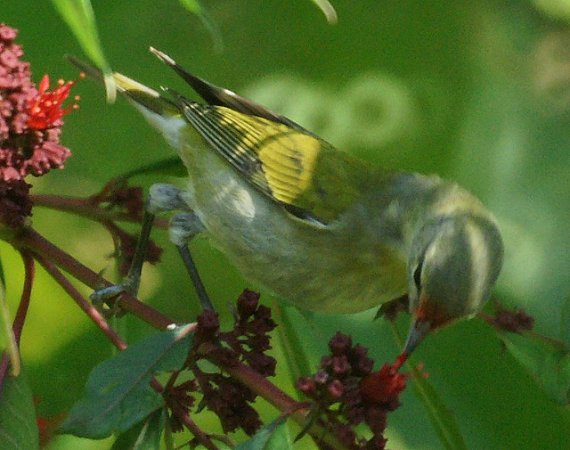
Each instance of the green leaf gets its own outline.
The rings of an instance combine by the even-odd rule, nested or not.
[[[235,447],[235,450],[282,450],[292,449],[292,443],[284,417],[280,417],[266,425],[261,429],[251,438]]]
[[[425,409],[443,448],[451,450],[460,450],[467,449],[466,443],[455,416],[447,407],[433,386],[427,380],[419,370],[412,366],[411,360],[406,363],[406,364],[414,383],[414,388],[417,397]],[[390,326],[399,348],[403,348],[403,342],[395,323],[390,321]]]
[[[550,398],[561,405],[567,405],[570,401],[570,349],[561,342],[551,340],[535,334],[527,333],[523,334],[504,332],[499,332],[500,337],[510,352],[532,375]]]
[[[20,374],[18,377],[9,376],[5,379],[2,389],[0,399],[0,447],[4,450],[28,450],[39,449],[39,435],[36,420],[36,416],[32,392],[24,376]]]
[[[336,11],[332,5],[328,0],[311,0],[324,14],[329,24],[337,24],[338,18]]]
[[[223,49],[223,41],[221,33],[215,21],[211,17],[205,8],[201,4],[199,0],[179,0],[180,4],[187,10],[198,17],[212,38],[213,44],[216,51],[221,52]]]
[[[60,431],[78,436],[99,439],[109,436],[112,432],[122,432],[127,430],[150,414],[163,406],[163,397],[149,386],[152,377],[159,372],[176,370],[180,368],[186,359],[191,341],[191,336],[188,336],[188,325],[176,329],[151,336],[128,348],[114,357],[100,364],[92,371],[87,382],[85,397],[75,404]]]
[[[154,450],[160,448],[160,440],[164,427],[166,419],[166,413],[163,407],[153,413],[144,420],[140,422],[119,436],[116,440],[111,450]]]
[[[442,448],[453,450],[460,449],[468,449],[455,417],[442,400],[432,385],[423,376],[417,369],[413,368],[411,372],[414,382],[414,387],[417,396],[420,400],[425,408],[442,445]]]
[[[108,100],[113,101],[116,95],[115,85],[112,79],[111,70],[103,51],[98,32],[94,12],[90,0],[51,0],[54,6],[73,33],[85,53],[103,72]]]
[[[174,156],[137,168],[118,176],[121,179],[128,179],[138,175],[156,174],[181,177],[187,176],[187,171],[182,162],[178,156]]]
[[[285,356],[289,369],[288,374],[293,385],[296,385],[297,380],[302,376],[309,376],[313,371],[307,355],[306,348],[303,344],[300,338],[300,334],[296,332],[294,322],[288,308],[279,302],[274,302],[272,309],[274,318],[280,325],[277,330],[279,341]],[[309,313],[302,315],[306,321],[310,320]]]

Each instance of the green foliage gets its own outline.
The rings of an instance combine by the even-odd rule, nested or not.
[[[416,394],[424,406],[428,416],[439,438],[442,447],[449,450],[459,450],[468,448],[462,433],[457,422],[457,418],[449,409],[437,391],[425,377],[416,369],[412,367],[411,371],[413,382],[413,386]]]
[[[89,377],[86,387],[86,395],[71,410],[69,416],[62,426],[60,431],[78,436],[100,439],[108,436],[115,431],[123,432],[136,425],[164,405],[163,397],[149,386],[152,377],[161,372],[179,369],[187,356],[191,339],[187,335],[186,326],[177,329],[151,336],[130,347],[113,358],[102,363],[95,368]],[[156,421],[149,420],[150,425],[156,425]]]
[[[31,389],[25,377],[21,374],[16,377],[9,376],[4,383],[0,400],[0,442],[2,450],[30,450],[39,449],[38,428],[36,422],[36,416],[34,403]]]
[[[53,4],[81,45],[83,50],[99,68],[101,68],[105,76],[105,81],[110,99],[115,97],[114,86],[109,76],[111,70],[103,51],[100,41],[93,9],[90,0],[52,0]]]
[[[77,39],[81,44],[83,49],[88,56],[95,62],[98,67],[107,67],[108,65],[101,46],[94,14],[90,0],[52,0],[53,4],[66,22]]]
[[[262,428],[250,439],[240,444],[235,447],[236,450],[283,450],[292,449],[292,442],[288,430],[288,428],[283,417],[280,417]]]
[[[211,36],[214,44],[214,48],[220,53],[223,49],[223,38],[216,22],[212,18],[206,9],[204,8],[199,0],[179,0],[180,4],[191,13],[196,15],[201,21],[205,28],[207,29]]]
[[[337,14],[332,4],[327,0],[311,0],[323,13],[330,24],[335,24],[338,19]]]
[[[514,356],[532,375],[542,387],[550,398],[559,404],[564,406],[570,403],[570,349],[561,343],[553,342],[529,333],[522,335],[514,333],[501,332],[500,336],[507,348]]]
[[[143,420],[137,423],[131,428],[118,436],[111,450],[151,450],[160,448],[160,440],[164,430],[166,414],[164,409],[158,409]]]

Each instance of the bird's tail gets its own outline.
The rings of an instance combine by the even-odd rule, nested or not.
[[[161,116],[170,116],[179,114],[179,109],[173,101],[163,96],[157,91],[142,84],[118,72],[113,72],[111,76],[119,93],[124,95],[138,107]],[[102,71],[72,56],[67,56],[68,60],[82,71],[92,78],[104,82]]]

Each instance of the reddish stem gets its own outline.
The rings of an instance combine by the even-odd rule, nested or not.
[[[4,384],[6,378],[6,374],[8,370],[9,362],[9,358],[7,353],[6,352],[2,352],[2,357],[0,363],[0,400],[2,395]]]
[[[24,263],[25,271],[25,275],[24,284],[20,300],[12,328],[17,347],[19,347],[20,338],[29,306],[30,305],[31,291],[35,275],[35,266],[34,261],[30,254],[26,252],[20,252]],[[2,358],[0,362],[0,392],[4,382],[9,365],[9,358],[6,353],[2,353]]]
[[[35,265],[34,260],[30,254],[30,253],[23,251],[21,254],[23,260],[25,271],[25,277],[21,297],[13,324],[13,331],[16,341],[19,346],[21,335],[28,309],[29,309],[32,287],[35,276]]]
[[[186,427],[200,442],[203,446],[211,450],[219,450],[219,448],[215,445],[207,434],[200,428],[197,425],[189,416],[188,414],[184,414],[178,417]]]
[[[122,351],[126,349],[127,345],[96,308],[92,306],[70,282],[57,268],[56,265],[45,259],[40,255],[36,255],[38,261],[46,270],[64,289],[67,293],[89,317],[96,325],[110,340],[118,349]],[[164,390],[163,386],[154,378],[151,381],[151,385],[155,391],[162,393]],[[195,331],[195,327],[190,324],[184,336]]]
[[[88,302],[61,272],[57,267],[60,267],[77,279],[93,289],[111,284],[99,275],[53,244],[31,228],[25,228],[18,236],[11,240],[12,244],[22,252],[33,256],[62,287],[119,349],[125,349],[126,345],[113,329],[109,325],[99,311]],[[293,399],[261,375],[245,364],[237,363],[229,365],[209,352],[214,347],[208,348],[210,344],[204,344],[202,349],[209,359],[246,386],[280,410],[285,412],[296,411],[290,416],[303,426],[306,422],[309,409]],[[124,293],[120,299],[120,307],[135,315],[144,321],[159,329],[165,329],[174,322],[159,312],[139,301],[131,295]],[[310,433],[317,441],[325,442],[332,448],[342,449],[346,448],[330,433],[317,423],[311,427]],[[164,388],[154,379],[151,384],[158,392],[162,392]],[[207,441],[203,441],[204,445],[209,441],[211,445],[207,448],[216,449],[207,435]],[[188,418],[188,422],[183,422],[189,427],[193,422]],[[197,429],[197,436],[203,431]]]
[[[42,194],[29,195],[32,201],[35,206],[40,206],[56,210],[75,214],[93,219],[99,222],[110,221],[123,221],[136,223],[140,223],[141,218],[134,217],[130,214],[122,212],[116,212],[100,207],[92,202],[89,198],[82,198],[65,196]],[[164,229],[168,228],[168,221],[163,219],[157,218],[153,226]]]
[[[67,293],[109,339],[115,347],[122,351],[126,349],[127,345],[96,308],[92,306],[59,270],[55,265],[41,256],[37,255],[37,260],[46,270],[64,289]],[[196,435],[206,447],[213,450],[217,450],[217,447],[213,445],[210,439],[197,427]],[[150,383],[151,387],[158,393],[164,393],[164,388],[154,377]],[[194,332],[195,327],[190,324],[187,328],[185,335]]]
[[[249,388],[264,398],[275,407],[281,411],[292,410],[296,410],[298,402],[289,396],[269,381],[263,376],[248,366],[244,364],[236,362],[229,365],[224,363],[224,359],[217,357],[217,352],[213,352],[214,348],[213,344],[204,343],[200,350],[203,351],[208,359],[226,371],[236,379]]]
[[[42,256],[37,255],[37,260],[45,269],[63,288],[67,293],[109,339],[119,350],[123,350],[127,348],[127,345],[113,328],[109,324],[100,312],[85,299],[81,294],[51,261],[49,261]]]
[[[217,356],[217,352],[213,351],[216,347],[211,343],[203,343],[200,348],[200,352],[204,354],[208,359],[275,407],[282,412],[291,413],[290,417],[302,426],[306,425],[310,411],[308,407],[293,399],[263,376],[248,366],[235,360],[231,364],[227,364],[224,359]],[[341,440],[336,438],[332,432],[324,428],[316,421],[311,427],[308,433],[318,442],[326,443],[331,449],[346,449]]]
[[[27,228],[11,243],[17,248],[21,250],[28,249],[37,258],[42,258],[48,261],[52,261],[58,266],[86,285],[95,289],[112,284],[99,275],[82,264],[74,258],[46,239],[31,228]],[[145,304],[141,302],[133,296],[125,292],[120,296],[119,305],[122,309],[129,312],[158,329],[165,329],[170,325],[174,323],[171,319]]]

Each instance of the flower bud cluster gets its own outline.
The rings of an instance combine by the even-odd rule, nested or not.
[[[0,22],[0,212],[0,219],[5,226],[16,227],[21,226],[24,222],[25,217],[31,214],[31,203],[28,197],[29,185],[22,180],[28,175],[42,175],[55,168],[62,168],[64,161],[71,155],[70,151],[59,143],[63,122],[62,117],[76,107],[76,103],[63,108],[63,103],[69,95],[73,82],[59,81],[56,89],[49,91],[49,78],[45,75],[37,88],[31,79],[30,64],[21,60],[23,53],[22,47],[14,43],[17,33],[15,29]]]
[[[265,377],[275,375],[276,360],[264,353],[271,348],[269,334],[276,326],[271,317],[270,309],[259,304],[259,294],[245,289],[238,300],[234,329],[226,332],[221,332],[217,313],[211,310],[204,310],[197,319],[198,325],[194,339],[193,351],[187,365],[195,381],[191,386],[190,391],[201,391],[202,395],[200,406],[205,407],[212,411],[219,417],[224,433],[242,429],[247,435],[253,435],[262,424],[259,415],[252,405],[256,398],[256,394],[248,388],[227,374],[202,367],[200,363],[202,356],[199,351],[200,346],[207,343],[216,347],[207,354],[229,367],[238,362],[244,363]],[[187,391],[182,397],[184,403],[190,406],[194,403],[188,399]]]
[[[385,364],[379,372],[373,372],[373,361],[367,355],[367,349],[360,345],[353,346],[350,336],[337,332],[329,342],[330,354],[322,358],[319,369],[314,376],[299,378],[297,385],[301,391],[315,402],[318,411],[322,413],[326,425],[349,449],[385,449],[386,440],[383,435],[386,427],[387,414],[399,406],[399,395],[406,386],[406,375],[399,374],[396,367]],[[360,437],[355,428],[362,423],[366,424],[372,433],[372,437],[368,438]]]
[[[493,320],[494,324],[500,329],[515,333],[519,333],[532,330],[534,326],[534,317],[530,315],[522,308],[511,310],[507,309],[501,305],[497,304],[496,307],[495,316]]]

